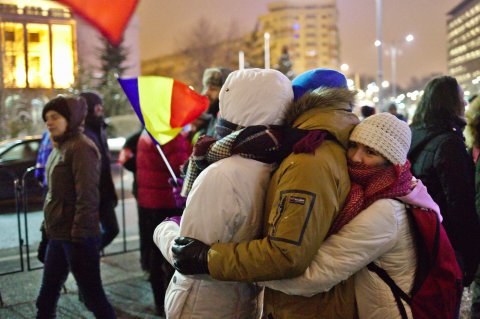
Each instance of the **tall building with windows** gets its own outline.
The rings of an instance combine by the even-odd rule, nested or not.
[[[447,40],[448,54],[447,56],[449,73],[456,78],[464,90],[476,92],[480,90],[480,0],[464,0],[448,13],[447,26]]]
[[[268,32],[270,39],[270,60],[273,68],[279,63],[281,55],[287,50],[295,73],[298,74],[310,69],[319,67],[338,68],[339,64],[339,34],[337,26],[338,14],[335,0],[292,0],[273,2],[268,5],[269,12],[259,18],[259,23],[256,37],[259,44],[255,46],[258,51],[257,56],[263,55],[263,48],[264,34]]]
[[[245,54],[245,67],[264,67],[264,34],[269,33],[270,67],[280,70],[285,73],[289,67],[297,75],[307,70],[319,67],[324,67],[337,69],[339,65],[339,34],[337,26],[338,14],[335,0],[291,0],[273,2],[268,5],[268,13],[259,17],[255,30],[240,38],[223,40],[209,48],[204,48],[205,51],[212,51],[216,53],[225,53],[231,57],[228,61],[222,58],[215,56],[211,58],[212,64],[204,67],[218,66],[216,65],[228,66],[235,70],[238,66],[238,51],[242,50]],[[201,73],[192,73],[191,66],[194,61],[184,52],[177,52],[172,54],[142,61],[142,74],[172,76],[198,88],[199,88],[198,80],[201,79]],[[285,59],[285,53],[288,53],[288,59]]]

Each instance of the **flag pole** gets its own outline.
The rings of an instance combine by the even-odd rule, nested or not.
[[[176,185],[178,186],[177,178],[171,166],[163,152],[159,144],[156,144],[156,147],[163,160],[167,167],[172,177],[175,184]]]

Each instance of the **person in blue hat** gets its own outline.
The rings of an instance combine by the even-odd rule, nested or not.
[[[293,147],[291,153],[282,161],[272,177],[268,187],[263,214],[263,235],[259,239],[234,243],[203,242],[189,237],[178,237],[172,247],[175,268],[182,274],[208,274],[216,280],[253,282],[291,278],[303,274],[326,237],[332,223],[343,207],[350,189],[350,181],[347,168],[346,153],[350,133],[360,120],[351,111],[356,92],[348,90],[345,76],[338,71],[320,68],[303,73],[293,80],[294,102],[286,109],[284,121],[288,127],[305,134]],[[316,294],[310,297],[292,296],[266,287],[264,296],[263,315],[268,318],[355,318],[355,310],[353,281],[349,279],[325,293]]]
[[[313,70],[307,71],[301,74],[292,81],[292,85],[294,93],[294,99],[295,101],[302,97],[307,93],[309,93],[321,87],[324,88],[329,88],[348,89],[346,77],[342,74],[335,70],[324,68],[319,68]]]

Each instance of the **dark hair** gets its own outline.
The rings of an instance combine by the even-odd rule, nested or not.
[[[442,126],[451,127],[464,106],[464,104],[459,95],[459,84],[455,78],[448,76],[443,76],[435,78],[428,82],[424,90],[424,92],[417,106],[412,122],[412,126],[417,127],[423,127]]]
[[[367,105],[365,105],[361,107],[361,113],[364,118],[366,118],[370,116],[375,114],[375,108]]]
[[[397,105],[394,103],[390,103],[388,108],[389,112],[390,110],[394,110],[397,111]]]

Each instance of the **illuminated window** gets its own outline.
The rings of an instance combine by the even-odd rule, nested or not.
[[[5,48],[3,57],[4,71],[4,86],[8,88],[69,88],[74,82],[74,74],[75,70],[74,61],[75,54],[73,40],[73,26],[66,24],[50,24],[29,23],[25,24],[19,23],[6,22],[0,23],[1,31],[3,34],[3,47]]]
[[[3,58],[4,70],[3,74],[5,87],[11,87],[24,88],[26,87],[25,56],[23,30],[23,25],[20,23],[3,23],[2,26],[5,52]]]
[[[73,47],[72,27],[69,25],[52,25],[52,47],[53,75],[53,79],[55,87],[62,88],[70,87],[74,82],[74,63],[73,56],[74,56]]]
[[[28,80],[30,88],[51,88],[50,59],[50,42],[48,25],[42,24],[27,24],[28,41],[27,44],[28,68]]]

